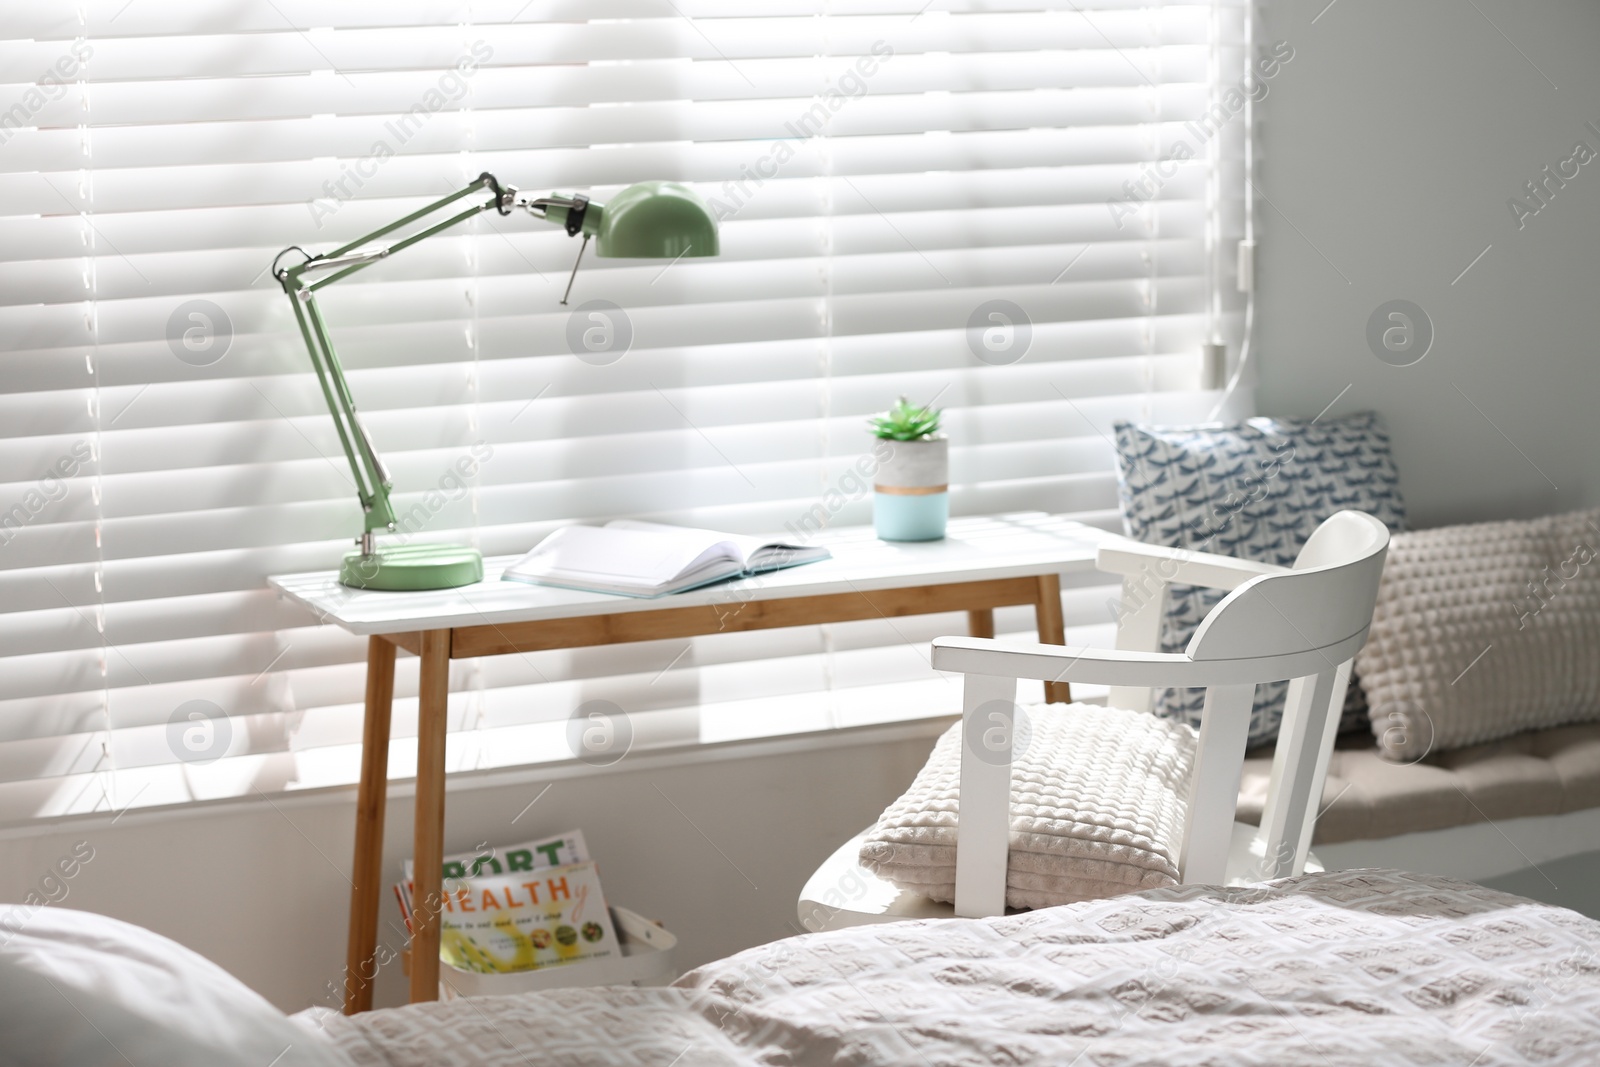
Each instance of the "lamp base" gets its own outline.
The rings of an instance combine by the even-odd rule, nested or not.
[[[340,572],[340,584],[361,589],[391,591],[424,591],[459,587],[481,581],[484,573],[481,553],[467,546],[434,543],[380,547],[370,554],[355,551],[345,555]]]

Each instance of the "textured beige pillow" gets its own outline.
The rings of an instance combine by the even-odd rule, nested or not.
[[[1355,664],[1369,703],[1372,730],[1385,757],[1411,763],[1428,754],[1530,731],[1600,718],[1600,515],[1600,509],[1524,521],[1463,525],[1393,535],[1369,637]]]
[[[1195,731],[1187,725],[1148,714],[1084,704],[1030,706],[1025,709],[1032,733],[1013,762],[1007,905],[1018,908],[1037,908],[1176,884],[1187,791],[1196,745]],[[866,839],[860,853],[862,865],[895,884],[938,901],[953,902],[962,734],[959,722],[939,738],[928,761],[905,794],[886,810]]]

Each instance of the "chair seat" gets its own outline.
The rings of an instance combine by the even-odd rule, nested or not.
[[[836,849],[808,880],[800,894],[797,917],[808,931],[813,932],[916,919],[955,918],[954,905],[935,901],[899,887],[863,867],[859,861],[861,847],[872,828],[868,827]],[[1252,884],[1265,850],[1256,826],[1235,822],[1228,860],[1228,886]],[[1311,854],[1306,863],[1307,872],[1322,872],[1323,865]]]
[[[1035,908],[1176,884],[1188,786],[1197,745],[1192,728],[1143,712],[1085,704],[1032,705],[1022,709],[1023,733],[1010,772],[1010,826],[1006,903],[1016,908]],[[909,788],[882,815],[862,851],[862,862],[896,885],[937,900],[953,900],[956,877],[958,827],[961,822],[962,761],[969,746],[959,723],[941,736]]]

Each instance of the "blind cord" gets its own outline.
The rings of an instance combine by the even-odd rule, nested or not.
[[[1246,92],[1243,112],[1244,134],[1243,154],[1244,238],[1240,246],[1238,283],[1245,293],[1245,302],[1239,358],[1221,396],[1208,415],[1207,421],[1215,420],[1234,395],[1242,379],[1251,355],[1255,306],[1255,254],[1254,122],[1254,99]],[[1244,30],[1244,65],[1247,75],[1253,70],[1255,5],[1253,1],[1246,6]]]

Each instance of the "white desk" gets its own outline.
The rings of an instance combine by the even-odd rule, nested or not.
[[[500,581],[500,573],[515,556],[487,560],[485,581],[458,589],[411,593],[364,591],[340,586],[334,571],[273,577],[270,585],[327,621],[369,638],[361,781],[359,791],[345,998],[346,1013],[370,1009],[372,960],[376,945],[390,716],[397,647],[420,656],[418,766],[416,791],[415,874],[410,985],[412,1002],[437,998],[445,783],[444,758],[449,659],[950,611],[967,611],[972,636],[993,636],[993,609],[1004,606],[1033,604],[1040,641],[1064,643],[1059,575],[1093,568],[1097,546],[1113,535],[1054,515],[1022,513],[953,519],[945,541],[901,544],[879,542],[867,526],[824,531],[810,542],[829,546],[835,558],[753,578],[650,600]],[[1065,683],[1046,683],[1046,700],[1070,700]]]

